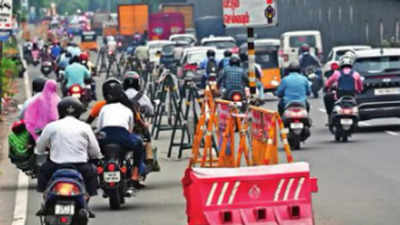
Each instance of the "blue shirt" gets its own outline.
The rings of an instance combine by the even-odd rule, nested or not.
[[[247,86],[248,80],[247,74],[245,72],[243,68],[236,66],[226,66],[223,73],[221,77],[218,78],[218,86],[221,86],[227,90],[243,90]]]
[[[54,59],[58,58],[60,56],[61,52],[61,47],[58,45],[56,45],[52,47],[51,50],[51,54]]]
[[[283,98],[283,102],[286,106],[289,102],[296,101],[302,102],[306,103],[307,98],[310,94],[310,85],[308,79],[304,76],[298,73],[290,73],[289,75],[284,78],[281,82],[281,83],[276,92],[277,97]]]
[[[86,67],[78,63],[74,63],[66,67],[65,74],[65,78],[67,81],[67,88],[68,88],[74,84],[78,84],[82,87],[84,87],[85,84],[84,83],[85,78],[90,78],[90,74]]]

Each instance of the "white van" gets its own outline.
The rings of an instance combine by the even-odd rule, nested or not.
[[[294,31],[288,32],[282,34],[280,39],[281,43],[279,54],[279,62],[281,68],[286,68],[292,63],[299,62],[300,49],[303,44],[307,44],[311,47],[310,52],[315,55],[322,59],[323,55],[323,48],[321,35],[320,31]]]

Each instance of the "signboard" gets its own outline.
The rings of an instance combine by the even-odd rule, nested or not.
[[[278,23],[278,19],[277,0],[222,0],[223,11],[224,23],[226,27],[257,27],[276,26]]]
[[[11,32],[9,31],[3,30],[2,32],[0,29],[0,41],[5,41],[9,39]]]
[[[12,23],[12,0],[0,0],[0,30],[10,30],[13,28]]]

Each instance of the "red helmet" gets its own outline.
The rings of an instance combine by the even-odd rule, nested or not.
[[[88,53],[86,52],[82,52],[80,55],[80,60],[83,61],[88,61],[89,57]]]

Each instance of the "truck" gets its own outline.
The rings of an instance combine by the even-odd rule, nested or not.
[[[185,33],[185,29],[184,16],[180,13],[155,13],[150,15],[149,26],[149,39],[152,40],[168,40],[170,35],[175,34],[180,34]]]
[[[180,13],[184,16],[185,28],[188,29],[193,29],[194,27],[194,9],[193,4],[189,4],[181,3],[183,4],[177,3],[165,3],[160,5],[161,8],[161,12],[166,13]]]
[[[204,16],[206,17],[201,17],[197,19],[196,19],[195,23],[196,33],[197,39],[200,40],[205,37],[209,37],[210,35],[217,36],[224,36],[225,34],[225,30],[223,20],[223,18],[218,16]]]
[[[122,4],[118,6],[118,26],[119,34],[123,36],[132,36],[136,33],[140,33],[143,34],[148,29],[149,11],[149,6],[146,4]]]

